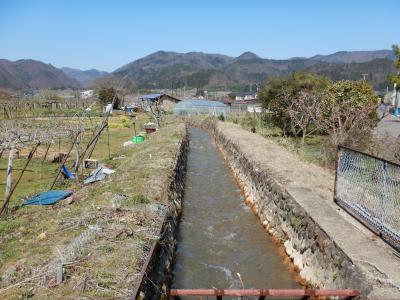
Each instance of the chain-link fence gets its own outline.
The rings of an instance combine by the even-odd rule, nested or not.
[[[339,145],[334,198],[336,202],[342,207],[365,225],[378,234],[398,251],[400,251],[400,165],[366,154],[341,146]]]

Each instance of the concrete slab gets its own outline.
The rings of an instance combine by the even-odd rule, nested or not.
[[[283,147],[259,135],[249,132],[234,124],[226,122],[218,122],[217,127],[223,134],[237,145],[246,156],[261,168],[266,170],[278,180],[308,213],[351,259],[353,263],[365,272],[377,285],[371,297],[375,299],[400,299],[400,260],[395,254],[393,249],[355,219],[333,202],[334,173],[319,166],[302,161],[296,154],[289,151]]]

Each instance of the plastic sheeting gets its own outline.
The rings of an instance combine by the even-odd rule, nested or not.
[[[23,204],[24,205],[51,205],[56,203],[66,198],[71,195],[72,195],[72,191],[58,190],[49,190],[51,191],[44,192],[30,198],[26,200]]]
[[[75,175],[63,164],[62,166],[62,170],[61,171],[67,180],[68,179],[75,179]]]
[[[115,170],[110,169],[103,166],[101,166],[95,170],[84,180],[84,185],[88,184],[103,180],[104,180],[106,176],[110,174],[115,173]]]

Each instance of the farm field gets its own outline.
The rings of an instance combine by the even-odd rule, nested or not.
[[[185,134],[184,125],[172,116],[164,119],[163,128],[151,135],[145,142],[127,148],[121,145],[133,136],[133,128],[127,128],[125,116],[114,116],[109,119],[110,129],[109,146],[107,132],[103,133],[92,156],[116,171],[103,181],[83,187],[82,180],[90,171],[86,170],[81,173],[79,180],[58,179],[54,189],[65,189],[73,191],[72,196],[51,206],[21,206],[22,199],[49,189],[60,163],[52,163],[50,158],[58,151],[58,143],[52,146],[46,161],[42,162],[45,147],[41,147],[30,163],[17,190],[12,197],[8,217],[0,219],[0,298],[9,299],[32,297],[36,299],[74,297],[81,295],[100,297],[126,297],[134,286],[137,271],[146,252],[147,246],[151,241],[158,214],[153,203],[163,203],[166,198],[163,190],[178,143]],[[21,151],[21,158],[13,161],[14,172],[13,176],[17,177],[24,162],[25,151]],[[3,155],[0,161],[1,176],[0,181],[4,187],[7,163],[7,155]],[[57,284],[57,268],[61,261],[64,265],[66,283]],[[142,130],[142,124],[149,121],[149,116],[139,113],[136,123],[136,128]],[[72,141],[65,139],[60,142],[60,150],[65,151]],[[67,166],[71,168],[76,154],[71,153]],[[83,140],[90,140],[87,132]]]

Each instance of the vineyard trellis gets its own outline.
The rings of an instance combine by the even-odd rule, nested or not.
[[[65,114],[71,110],[79,110],[84,109],[93,105],[93,99],[79,99],[79,101],[74,101],[70,99],[58,100],[34,99],[18,99],[8,100],[0,99],[0,116],[6,119],[29,118],[38,116],[38,113],[43,113],[61,115]]]
[[[98,136],[105,127],[103,126],[99,128],[99,124],[95,124],[89,116],[84,114],[80,115],[76,114],[74,117],[62,118],[45,118],[39,117],[34,119],[16,120],[4,120],[0,122],[0,153],[2,154],[8,150],[9,156],[7,170],[6,188],[4,201],[0,209],[0,216],[6,211],[12,195],[21,180],[24,173],[39,146],[44,144],[47,145],[42,161],[44,161],[51,145],[57,140],[70,140],[71,144],[66,156],[62,158],[60,166],[50,188],[52,189],[60,173],[61,167],[66,161],[74,146],[76,146],[77,153],[80,153],[77,144],[80,137],[87,131],[98,132]],[[12,183],[12,164],[15,151],[19,151],[25,148],[31,149],[21,172],[13,185]],[[76,172],[79,166],[82,161],[83,157],[78,155],[76,163]],[[93,136],[89,143],[93,145]]]
[[[69,117],[53,118],[36,116],[29,118],[24,112],[22,115],[23,119],[10,119],[13,117],[10,113],[11,107],[17,112],[24,111],[30,104],[25,101],[3,101],[1,105],[8,120],[0,121],[0,158],[5,149],[9,151],[9,161],[7,169],[7,179],[5,197],[2,207],[0,209],[0,216],[7,210],[8,204],[11,197],[35,152],[40,145],[46,142],[51,144],[55,139],[68,138],[72,139],[72,143],[65,157],[61,159],[61,165],[57,172],[50,189],[53,188],[61,171],[61,167],[66,161],[74,146],[76,146],[77,157],[75,163],[75,171],[78,171],[86,155],[90,159],[104,129],[108,129],[108,120],[111,112],[109,109],[103,116],[101,124],[93,124],[90,114],[86,114],[86,110],[82,113],[75,113],[72,119]],[[25,148],[32,147],[25,164],[14,186],[11,179],[13,151],[17,149]],[[46,101],[33,102],[32,110],[35,110],[35,103],[41,108],[60,109],[64,112],[63,107],[70,109],[71,101],[62,101],[64,102],[44,100]],[[79,143],[79,137],[87,130],[92,130],[92,135],[84,151],[80,154]],[[81,102],[75,102],[74,108],[84,108],[89,106],[89,103]],[[117,82],[116,89],[118,91],[122,88],[123,80],[129,75],[127,74]],[[118,98],[115,92],[111,102],[111,107],[114,107]],[[82,120],[86,118],[90,121],[90,126],[86,126],[88,122]],[[71,122],[75,117],[77,122]],[[49,149],[47,147],[45,157]],[[109,136],[108,138],[108,148],[109,146]]]
[[[339,145],[338,149],[334,200],[343,208],[377,234],[381,236],[384,240],[398,251],[400,251],[400,165],[394,163],[380,158],[345,147]]]

